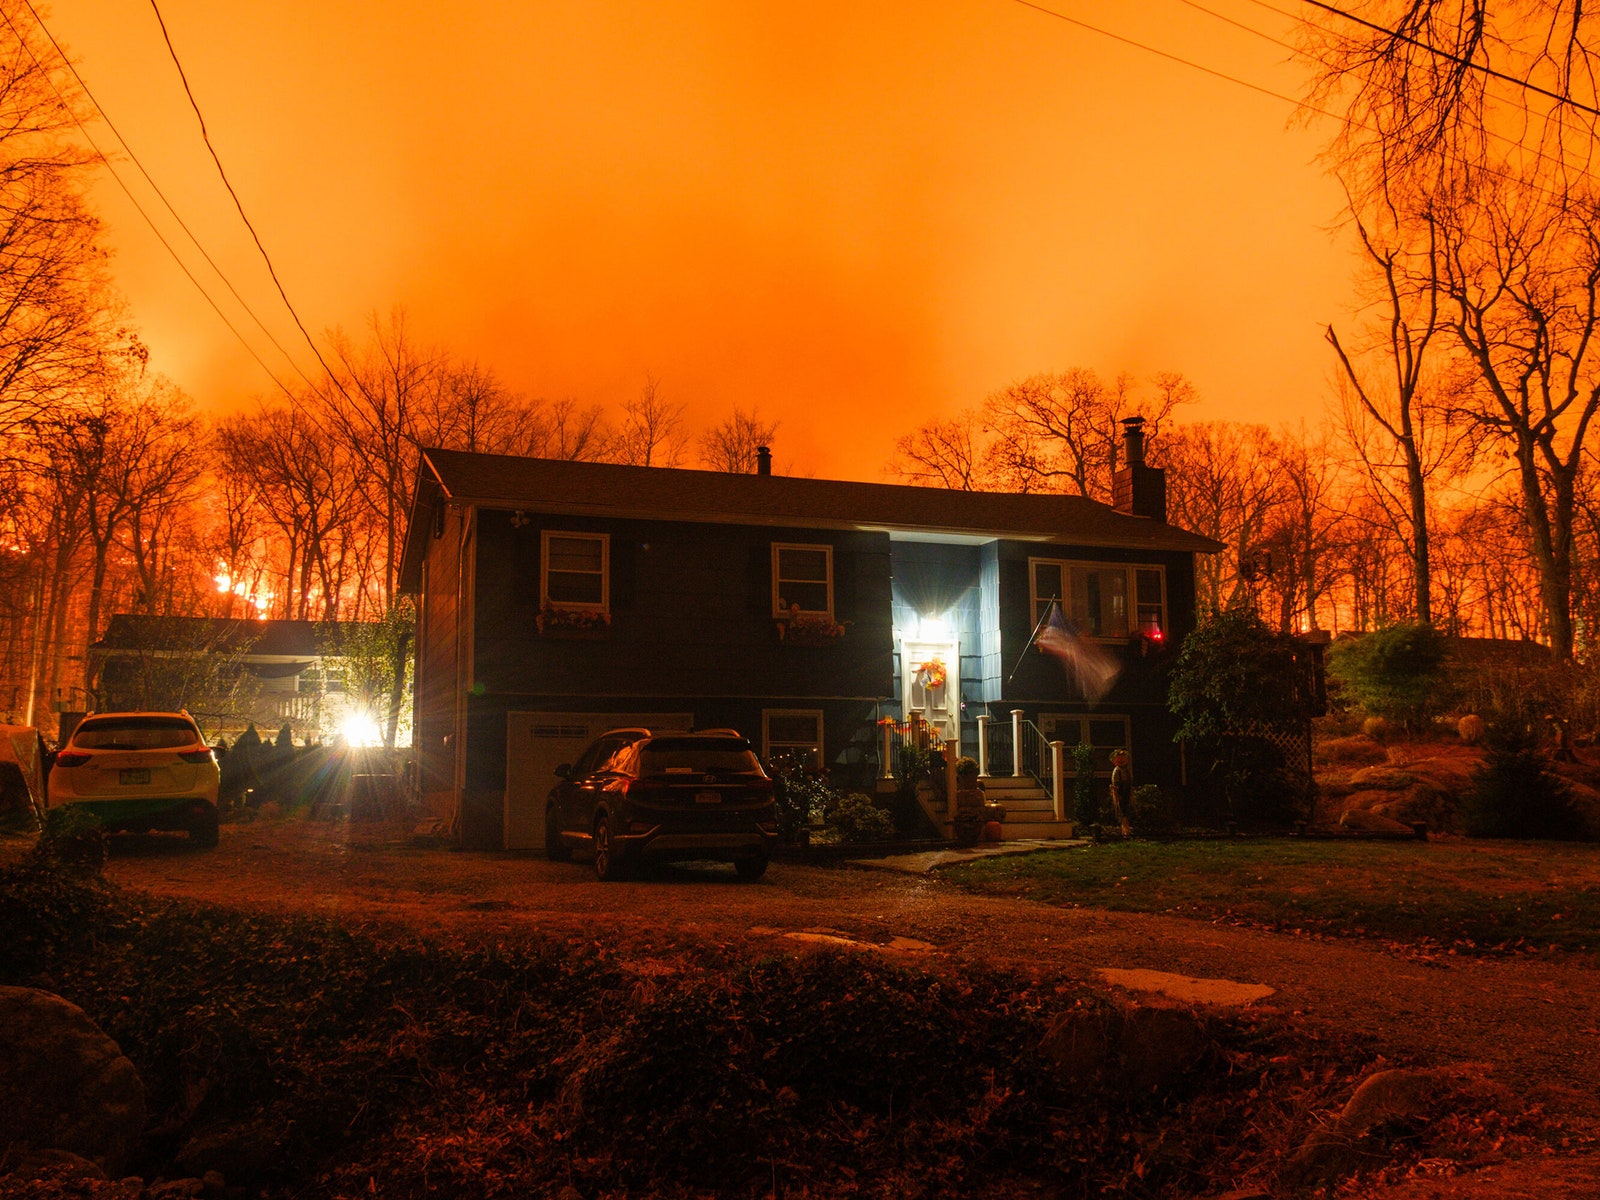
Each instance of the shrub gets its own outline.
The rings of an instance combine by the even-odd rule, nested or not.
[[[1460,718],[1457,724],[1457,732],[1461,741],[1466,744],[1476,744],[1483,739],[1485,732],[1485,724],[1481,717],[1474,714],[1469,714]]]
[[[895,829],[903,835],[912,836],[926,831],[928,819],[917,799],[917,786],[929,777],[931,755],[929,751],[908,742],[901,745],[894,765],[894,774],[897,784],[892,804],[892,816]]]
[[[1388,722],[1381,716],[1370,716],[1363,720],[1361,727],[1363,735],[1372,740],[1382,742],[1389,732]]]
[[[1304,799],[1284,768],[1283,754],[1272,744],[1271,733],[1306,731],[1314,704],[1308,671],[1300,657],[1302,646],[1291,636],[1270,630],[1252,611],[1233,610],[1214,614],[1184,640],[1169,686],[1169,706],[1180,723],[1173,737],[1193,743],[1197,764],[1209,759],[1207,774],[1228,815],[1283,825],[1298,816]]]
[[[104,866],[107,856],[106,838],[101,821],[94,813],[78,805],[66,805],[47,810],[39,838],[30,852],[29,860],[33,865],[89,874],[98,874]]]
[[[825,780],[813,774],[804,763],[792,755],[782,755],[773,760],[774,797],[780,836],[785,842],[795,843],[801,840],[801,834],[808,826],[822,821],[825,807],[835,794]]]
[[[1372,715],[1401,722],[1412,733],[1418,732],[1442,705],[1446,689],[1442,688],[1445,651],[1444,639],[1428,624],[1404,621],[1358,637],[1337,641],[1328,652],[1328,669],[1346,694]]]
[[[867,795],[858,792],[833,798],[824,814],[825,825],[837,832],[840,842],[855,843],[885,840],[893,835],[895,827],[889,812],[879,806]]]
[[[1096,794],[1095,759],[1093,746],[1087,743],[1080,743],[1073,747],[1072,754],[1075,773],[1073,788],[1074,800],[1074,817],[1082,832],[1098,821],[1098,802]]]
[[[1178,826],[1178,816],[1175,803],[1165,790],[1154,784],[1143,784],[1134,788],[1131,799],[1131,822],[1136,833],[1145,834],[1170,831]]]
[[[1532,733],[1519,726],[1500,727],[1490,732],[1484,764],[1472,774],[1470,787],[1462,798],[1461,823],[1468,836],[1555,840],[1583,840],[1586,831],[1565,782],[1551,773]]]

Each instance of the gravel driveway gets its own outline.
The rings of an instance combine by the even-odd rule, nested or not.
[[[399,929],[479,942],[528,932],[583,937],[616,933],[664,952],[683,942],[744,943],[762,951],[820,941],[865,943],[934,967],[942,961],[980,960],[1095,982],[1104,968],[1137,968],[1268,985],[1276,992],[1264,1001],[1314,1022],[1370,1036],[1385,1054],[1440,1062],[1489,1062],[1498,1077],[1522,1090],[1548,1084],[1576,1091],[1562,1103],[1588,1109],[1600,1075],[1600,970],[1564,960],[1447,958],[1427,963],[1360,943],[1320,940],[1151,915],[1047,907],[1034,902],[970,895],[933,876],[776,862],[759,884],[738,884],[730,868],[710,865],[664,868],[644,880],[601,885],[585,863],[554,864],[535,854],[463,852],[411,844],[406,831],[383,826],[290,821],[225,827],[218,850],[196,851],[180,838],[128,839],[115,848],[108,875],[119,883],[149,892],[260,910],[334,916],[379,934]]]

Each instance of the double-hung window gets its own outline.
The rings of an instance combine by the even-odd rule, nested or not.
[[[1035,558],[1029,561],[1031,606],[1035,621],[1045,619],[1052,601],[1059,601],[1064,615],[1076,624],[1083,636],[1121,640],[1136,631],[1157,640],[1164,638],[1167,627],[1164,569],[1159,566],[1095,563]]]
[[[773,612],[776,617],[794,614],[833,616],[834,610],[832,546],[774,543],[772,549]]]
[[[823,713],[819,710],[776,710],[764,709],[762,713],[763,755],[770,760],[788,756],[811,770],[820,769],[823,763]]]
[[[606,534],[547,531],[542,533],[541,578],[541,607],[570,608],[609,612],[609,540]]]

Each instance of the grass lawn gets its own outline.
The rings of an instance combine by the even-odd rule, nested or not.
[[[952,881],[974,891],[1020,896],[1045,903],[1155,913],[1404,943],[1416,947],[1477,954],[1558,950],[1600,953],[1600,847],[1562,843],[1436,840],[1425,842],[1235,841],[1107,843],[1075,851],[986,859],[947,872]]]

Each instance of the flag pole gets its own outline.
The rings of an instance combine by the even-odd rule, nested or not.
[[[1005,686],[1009,686],[1025,658],[1028,649],[1032,647],[1040,630],[1048,621],[1053,608],[1059,604],[1059,594],[1052,597],[1044,613],[1036,623],[1023,651],[1012,671],[1005,680]]]

